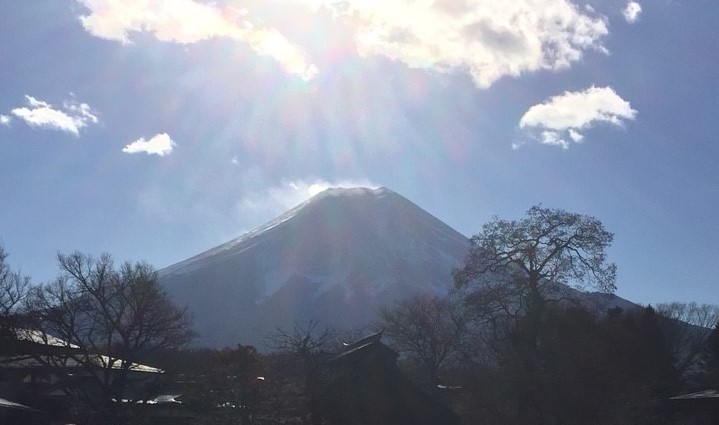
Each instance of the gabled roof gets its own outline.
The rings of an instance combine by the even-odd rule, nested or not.
[[[719,399],[719,390],[713,389],[709,389],[697,392],[683,395],[670,398],[670,400],[686,400],[709,399]]]
[[[344,352],[346,352],[354,349],[371,343],[379,342],[383,334],[383,330],[381,330],[373,334],[367,336],[361,339],[351,343],[343,343],[344,347]]]
[[[68,343],[57,337],[34,330],[22,328],[17,328],[10,330],[6,330],[0,337],[0,355],[4,356],[27,355],[68,355],[73,353],[77,353],[82,351],[80,347],[76,345]]]
[[[100,354],[88,354],[77,345],[38,330],[20,328],[13,331],[17,343],[12,346],[11,351],[0,357],[0,368],[28,368],[41,367],[51,364],[67,368],[81,368],[90,364],[97,367],[118,370],[123,368],[123,360]],[[132,362],[127,369],[134,372],[153,373],[163,373],[163,370],[150,366]]]
[[[36,410],[21,404],[2,398],[0,398],[0,409],[4,409],[25,410],[31,411]]]
[[[70,343],[62,339],[41,331],[32,329],[22,328],[18,328],[14,330],[15,336],[18,340],[42,345],[56,347],[65,347],[73,349],[81,349],[78,345]]]
[[[344,351],[334,357],[331,361],[334,362],[348,358],[353,358],[364,353],[371,353],[376,354],[380,353],[384,357],[390,358],[394,360],[399,356],[397,352],[388,347],[381,342],[383,331],[379,331],[352,343],[344,344]]]
[[[8,368],[15,369],[44,367],[48,365],[67,368],[81,368],[90,365],[100,368],[119,370],[123,368],[123,360],[103,355],[64,354],[60,355],[56,354],[38,354],[30,353],[11,356],[0,356],[0,368]],[[131,363],[127,369],[134,372],[151,373],[165,373],[162,369],[137,363]]]

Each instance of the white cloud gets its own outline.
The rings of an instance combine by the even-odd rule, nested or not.
[[[7,115],[1,115],[0,113],[0,125],[4,125],[9,126],[9,125],[11,121],[11,117]]]
[[[501,78],[507,76],[515,77],[528,72],[565,69],[581,59],[587,50],[607,51],[602,43],[608,32],[606,19],[589,6],[579,7],[571,0],[517,0],[507,1],[485,0],[290,0],[314,11],[324,6],[354,34],[360,55],[379,55],[403,62],[411,67],[429,69],[441,72],[468,72],[479,87],[488,87]],[[131,44],[132,32],[147,32],[160,40],[181,43],[193,43],[215,37],[229,38],[248,44],[259,54],[272,56],[288,71],[309,80],[319,71],[300,49],[276,29],[257,24],[248,10],[222,2],[217,3],[192,0],[76,0],[90,11],[79,18],[87,31],[96,36]]]
[[[623,15],[627,22],[632,23],[636,22],[638,20],[639,16],[642,11],[641,5],[634,1],[630,1],[622,11]]]
[[[36,99],[32,96],[26,95],[26,107],[19,107],[11,110],[12,114],[26,122],[28,125],[59,130],[79,135],[80,129],[92,124],[96,124],[99,120],[88,104],[76,102],[75,100],[68,100],[64,101],[62,107],[55,107],[47,102]],[[2,122],[5,124],[9,123],[9,117],[7,117],[7,122]]]
[[[584,138],[584,136],[580,133],[574,129],[570,128],[568,132],[570,137],[573,141],[578,143],[581,142]]]
[[[585,137],[580,131],[599,123],[606,123],[620,127],[626,121],[635,119],[637,111],[631,108],[630,103],[618,96],[611,87],[598,88],[592,87],[583,91],[577,92],[566,92],[561,95],[555,96],[542,103],[530,107],[521,118],[519,124],[521,128],[536,134],[542,143],[566,148],[570,145],[568,139],[575,142],[581,142]]]
[[[597,15],[592,8],[580,8],[568,0],[514,0],[508,1],[486,0],[438,0],[434,1],[416,0],[395,1],[381,0],[293,0],[315,8],[321,4],[341,14],[355,26],[358,49],[362,55],[381,55],[403,62],[411,67],[447,71],[467,71],[479,87],[487,88],[504,76],[516,77],[527,72],[564,69],[582,58],[585,51],[592,49],[607,52],[601,41],[609,33],[604,17]]]
[[[560,133],[553,131],[546,130],[541,132],[541,140],[543,144],[554,146],[559,146],[565,149],[569,146],[568,142],[561,137]]]
[[[295,180],[293,181],[283,181],[279,185],[270,187],[261,191],[247,194],[237,204],[238,212],[242,215],[270,217],[274,217],[285,212],[307,200],[313,196],[331,187],[349,188],[356,187],[366,187],[375,188],[379,186],[366,180],[329,182],[321,180],[306,181],[302,180]]]
[[[130,32],[144,32],[152,34],[159,40],[184,44],[193,43],[216,37],[228,38],[249,44],[253,50],[262,55],[270,56],[280,63],[287,72],[293,73],[308,81],[317,74],[317,67],[309,61],[298,47],[292,44],[276,29],[258,27],[249,20],[247,10],[231,6],[221,7],[213,3],[203,3],[193,0],[76,0],[89,9],[89,14],[80,17],[83,27],[94,36],[131,44]]]
[[[513,142],[512,140],[511,146],[512,150],[518,150],[527,143],[526,142],[525,140],[514,140]]]
[[[160,133],[147,140],[141,138],[125,146],[122,150],[123,152],[131,154],[143,152],[149,155],[156,154],[154,155],[162,156],[170,154],[173,150],[176,144],[167,133]]]

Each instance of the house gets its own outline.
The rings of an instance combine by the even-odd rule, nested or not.
[[[398,353],[381,342],[382,332],[378,332],[344,347],[344,351],[331,359],[327,367],[326,385],[323,392],[324,398],[321,402],[326,416],[333,424],[344,425],[450,425],[459,423],[459,416],[449,408],[421,390],[406,377],[397,366]]]
[[[719,390],[713,389],[709,389],[701,391],[670,398],[670,402],[676,412],[679,414],[678,423],[682,424],[703,425],[719,425]]]
[[[21,404],[0,397],[0,424],[27,424],[42,423],[46,415],[37,410]]]
[[[127,362],[100,354],[89,353],[77,346],[41,332],[27,329],[16,329],[12,333],[6,332],[0,336],[0,401],[0,424],[8,423],[49,424],[73,421],[73,412],[85,408],[91,409],[102,404],[107,405],[113,400],[107,400],[114,381],[118,379],[124,380],[121,400],[147,401],[151,386],[164,371],[147,365]],[[166,403],[157,401],[131,410],[156,410],[169,411]],[[180,403],[174,397],[174,404]]]

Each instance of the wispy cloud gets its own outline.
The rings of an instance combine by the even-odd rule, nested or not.
[[[358,50],[363,55],[381,55],[403,62],[411,67],[431,69],[442,72],[468,71],[478,87],[486,88],[504,76],[516,77],[527,72],[564,69],[581,59],[586,50],[606,51],[601,41],[609,33],[605,20],[590,8],[579,8],[568,0],[546,0],[539,3],[533,0],[517,0],[507,1],[485,0],[388,1],[384,0],[293,0],[315,8],[323,5],[334,10],[355,27]]]
[[[624,17],[627,22],[632,23],[637,21],[642,11],[641,5],[634,1],[630,1],[622,11]]]
[[[176,145],[176,144],[167,133],[160,133],[147,140],[141,138],[125,146],[122,150],[123,152],[131,154],[144,152],[149,155],[157,155],[162,157],[171,153]]]
[[[259,54],[270,56],[280,63],[286,71],[298,75],[307,81],[317,75],[317,67],[308,60],[300,49],[291,43],[276,29],[259,27],[250,20],[246,9],[230,6],[221,7],[213,3],[204,3],[192,0],[76,0],[89,10],[89,14],[81,16],[80,20],[85,30],[95,36],[124,43],[131,43],[130,32],[148,32],[159,40],[184,44],[193,43],[217,37],[230,38],[247,44]]]
[[[367,180],[329,182],[322,180],[296,180],[292,181],[283,181],[278,185],[267,188],[260,191],[246,194],[237,204],[238,212],[243,215],[273,217],[283,213],[307,200],[313,196],[331,187],[351,188],[356,187],[366,187],[375,188],[379,186]]]
[[[64,101],[61,107],[56,107],[45,101],[39,100],[32,96],[26,95],[26,106],[12,109],[11,114],[20,119],[31,126],[58,130],[68,132],[79,136],[79,130],[91,124],[99,123],[96,114],[88,104],[78,102],[74,100],[68,100]],[[6,116],[0,122],[7,125],[10,121],[10,117]]]
[[[0,114],[0,125],[3,125],[7,126],[9,125],[11,121],[11,117],[7,115],[4,115]]]
[[[567,92],[550,98],[545,102],[530,107],[521,118],[519,127],[533,134],[544,144],[560,146],[565,149],[569,147],[570,141],[577,143],[585,139],[581,131],[596,124],[603,123],[620,126],[626,121],[635,119],[637,111],[632,108],[629,102],[619,97],[611,87],[592,87],[583,91],[575,92]]]

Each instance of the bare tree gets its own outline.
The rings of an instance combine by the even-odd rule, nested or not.
[[[0,245],[0,318],[8,319],[22,308],[28,294],[30,286],[30,277],[22,275],[20,271],[13,271],[7,261],[8,254],[2,245]]]
[[[332,345],[337,343],[338,332],[330,326],[320,326],[320,320],[312,318],[305,325],[295,322],[293,327],[289,330],[278,328],[266,338],[266,345],[270,348],[275,350],[297,354],[302,356],[316,354],[320,352],[328,350]]]
[[[312,424],[322,424],[322,406],[326,397],[324,385],[325,379],[322,366],[327,359],[322,354],[335,348],[338,344],[338,332],[330,326],[321,326],[320,321],[316,319],[310,319],[305,325],[296,322],[290,331],[278,328],[266,338],[266,345],[271,348],[280,351],[294,368],[301,382],[300,396],[304,401],[305,408]]]
[[[658,304],[655,309],[658,314],[670,320],[664,328],[669,343],[671,344],[676,368],[682,373],[689,371],[692,367],[696,366],[705,348],[706,342],[714,327],[719,321],[719,305],[673,302]]]
[[[104,414],[112,410],[112,399],[134,398],[128,391],[128,384],[132,376],[151,371],[137,364],[145,355],[156,350],[178,348],[187,343],[193,336],[189,316],[185,310],[175,307],[159,285],[155,270],[146,263],[125,263],[116,269],[110,255],[106,254],[97,259],[77,252],[70,255],[58,255],[60,273],[56,281],[35,289],[30,303],[34,314],[36,334],[48,344],[65,344],[72,354],[67,356],[41,356],[40,359],[66,373],[67,382],[72,383],[77,377],[67,365],[71,364],[85,371],[83,386],[68,386],[68,392],[82,391],[83,399]],[[93,383],[88,391],[88,379]]]
[[[25,304],[30,288],[30,277],[22,275],[20,271],[16,271],[12,270],[7,260],[8,255],[3,246],[0,244],[0,353],[5,353],[14,354],[19,344],[16,333],[20,321],[25,310]]]
[[[458,289],[470,289],[469,300],[480,306],[484,314],[502,313],[513,314],[540,309],[546,299],[562,294],[562,284],[582,289],[590,288],[611,294],[615,289],[616,265],[607,262],[606,250],[613,240],[613,234],[607,231],[599,220],[590,216],[535,206],[528,210],[525,217],[519,220],[504,220],[496,218],[483,226],[482,231],[471,238],[471,248],[464,267],[454,272],[454,278]]]
[[[467,335],[468,316],[461,306],[447,298],[442,298],[430,295],[419,294],[396,304],[394,307],[381,309],[379,326],[382,327],[392,346],[421,364],[429,379],[429,383],[433,388],[439,381],[439,373],[442,366],[448,359],[459,352]]]

